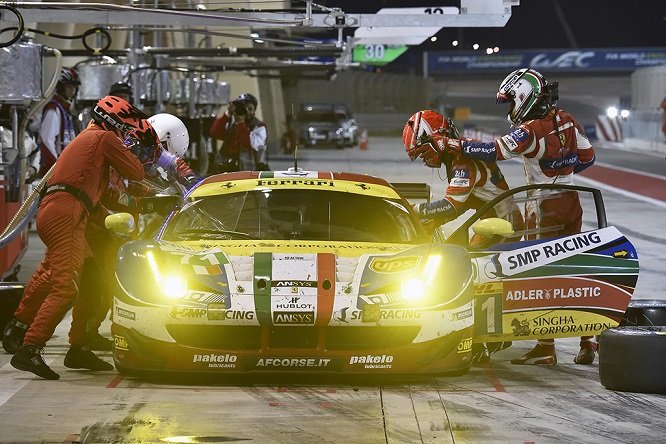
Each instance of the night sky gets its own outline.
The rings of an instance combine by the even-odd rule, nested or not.
[[[666,47],[666,0],[521,0],[519,6],[512,7],[512,16],[504,28],[448,28],[440,30],[437,42],[425,41],[420,49],[435,50],[453,50],[450,44],[453,39],[461,40],[463,45],[456,49],[471,49],[472,43],[479,43],[482,48],[497,46],[504,49],[546,49],[591,48]],[[317,3],[330,7],[336,6],[349,13],[371,13],[383,8],[430,6],[459,6],[459,1],[441,0],[437,1],[427,0],[410,1],[384,0],[330,0]]]

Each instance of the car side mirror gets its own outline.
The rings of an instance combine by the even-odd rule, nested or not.
[[[135,222],[134,218],[131,214],[122,212],[109,215],[105,219],[105,227],[110,230],[118,234],[128,234],[132,233],[135,229]]]
[[[181,199],[181,196],[173,195],[158,195],[154,196],[141,198],[141,214],[156,213],[162,216],[168,216],[173,210],[177,209]]]
[[[489,218],[478,220],[472,227],[472,229],[478,236],[489,237],[494,235],[507,236],[514,234],[514,231],[511,222],[500,218],[493,217]]]

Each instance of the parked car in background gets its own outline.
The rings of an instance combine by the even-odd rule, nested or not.
[[[306,146],[311,146],[327,144],[333,144],[338,148],[342,148],[348,146],[355,146],[358,142],[358,127],[356,122],[347,108],[345,104],[315,103],[306,103],[301,105],[299,113],[297,117],[298,123],[298,129],[300,142]]]

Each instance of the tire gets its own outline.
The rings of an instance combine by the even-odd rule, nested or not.
[[[619,325],[620,326],[666,326],[666,300],[631,300],[629,305]]]
[[[618,391],[648,393],[666,393],[666,330],[666,326],[625,326],[604,330],[600,336],[599,375],[601,384],[608,389]]]
[[[13,317],[14,313],[18,307],[22,298],[24,288],[24,284],[14,284],[6,283],[4,284],[0,284],[0,340],[4,335],[4,331],[5,327]]]

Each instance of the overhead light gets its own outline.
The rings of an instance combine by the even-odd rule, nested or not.
[[[609,118],[614,118],[618,116],[618,109],[615,107],[613,106],[608,108],[606,113]]]
[[[433,42],[437,41],[437,37],[436,36],[432,36],[430,39],[432,43]]]
[[[459,42],[457,40],[455,40],[451,43],[453,47],[458,46]]]
[[[259,34],[255,32],[254,32],[250,34],[250,37],[254,38],[258,38],[259,36]]]
[[[629,110],[623,109],[622,111],[621,109],[620,115],[622,118],[626,118],[629,117],[630,113]]]
[[[476,44],[472,44],[474,45],[472,46],[474,50],[478,50],[480,45],[475,43]]]
[[[487,54],[491,54],[493,53],[493,49],[491,48],[487,48],[486,51]]]
[[[499,52],[499,46],[498,48],[497,46],[493,48],[493,52]]]

